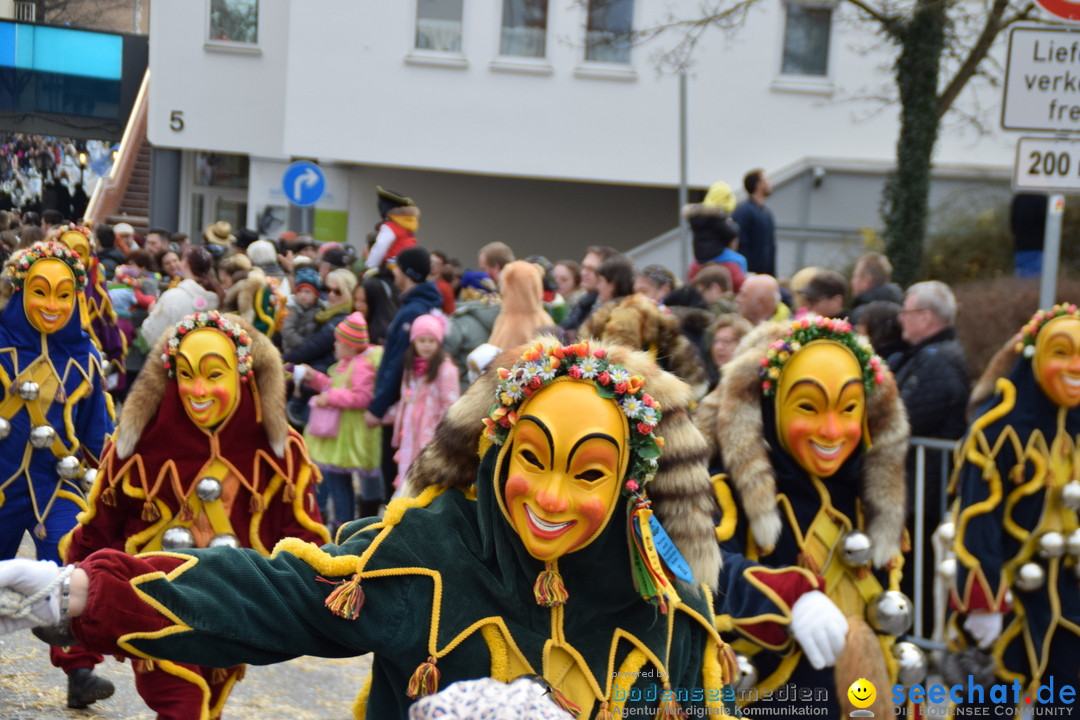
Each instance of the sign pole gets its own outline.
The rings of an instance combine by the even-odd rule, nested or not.
[[[1056,287],[1058,274],[1064,207],[1064,196],[1055,194],[1049,197],[1045,229],[1039,300],[1039,307],[1045,309],[1052,307],[1056,296]]]

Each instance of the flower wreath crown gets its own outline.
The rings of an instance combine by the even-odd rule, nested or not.
[[[31,266],[39,260],[51,258],[61,260],[71,269],[74,276],[77,291],[83,291],[87,283],[87,274],[84,266],[76,253],[61,242],[43,241],[15,253],[10,260],[6,272],[6,277],[17,290],[23,288]]]
[[[51,229],[47,239],[52,241],[61,242],[61,238],[67,233],[72,232],[83,235],[87,240],[92,250],[96,247],[96,241],[92,231],[90,228],[73,223],[62,224]]]
[[[190,333],[198,329],[209,328],[218,330],[227,336],[236,346],[238,366],[238,371],[242,379],[251,379],[253,375],[253,361],[251,353],[251,337],[239,324],[226,318],[216,311],[191,314],[179,322],[172,330],[161,358],[170,379],[175,378],[176,372],[176,364],[175,357],[182,339]]]
[[[854,333],[850,324],[843,320],[818,316],[814,318],[803,318],[794,322],[784,337],[770,344],[761,362],[762,392],[767,397],[774,395],[777,381],[787,361],[806,344],[815,340],[827,339],[838,342],[846,347],[854,354],[862,370],[864,387],[868,395],[883,382],[882,361],[873,351],[866,339]]]
[[[632,375],[623,365],[609,363],[604,349],[591,350],[589,343],[585,341],[573,345],[545,347],[542,343],[538,343],[524,352],[511,368],[499,368],[495,404],[484,419],[484,437],[499,446],[503,445],[517,420],[517,411],[523,402],[556,378],[563,377],[593,381],[600,396],[614,400],[630,424],[630,459],[623,493],[632,497],[655,476],[664,439],[653,432],[662,418],[660,404],[643,391],[644,378]]]
[[[1026,358],[1031,358],[1035,352],[1036,339],[1043,326],[1052,320],[1060,317],[1073,316],[1080,320],[1080,313],[1076,304],[1068,303],[1060,303],[1047,310],[1038,310],[1023,327],[1019,334],[1019,338],[1014,348]]]

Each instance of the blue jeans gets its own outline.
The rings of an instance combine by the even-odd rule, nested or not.
[[[316,499],[325,524],[335,528],[356,518],[356,508],[355,495],[351,473],[343,473],[324,470],[322,482],[316,486]],[[329,509],[332,502],[333,512]]]

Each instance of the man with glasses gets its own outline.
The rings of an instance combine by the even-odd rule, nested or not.
[[[961,438],[966,428],[965,411],[970,388],[970,380],[965,352],[956,337],[954,328],[957,306],[954,294],[947,285],[939,281],[927,281],[914,284],[907,290],[902,309],[898,316],[903,338],[911,347],[889,359],[901,397],[907,410],[912,436],[951,439]],[[929,535],[941,520],[942,475],[938,456],[930,452],[926,461],[924,500],[926,513],[924,531]],[[914,572],[905,572],[901,590],[916,601],[924,604],[924,618],[933,612],[932,582],[925,582],[921,599],[914,594]],[[908,457],[908,532],[914,534],[914,451]],[[924,553],[924,568],[933,568],[931,544],[926,542]]]

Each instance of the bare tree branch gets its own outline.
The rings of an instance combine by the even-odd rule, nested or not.
[[[863,0],[847,0],[847,2],[860,10],[881,25],[883,30],[892,38],[898,38],[902,28],[903,23],[903,19],[899,16],[887,14],[880,9],[873,6]]]

